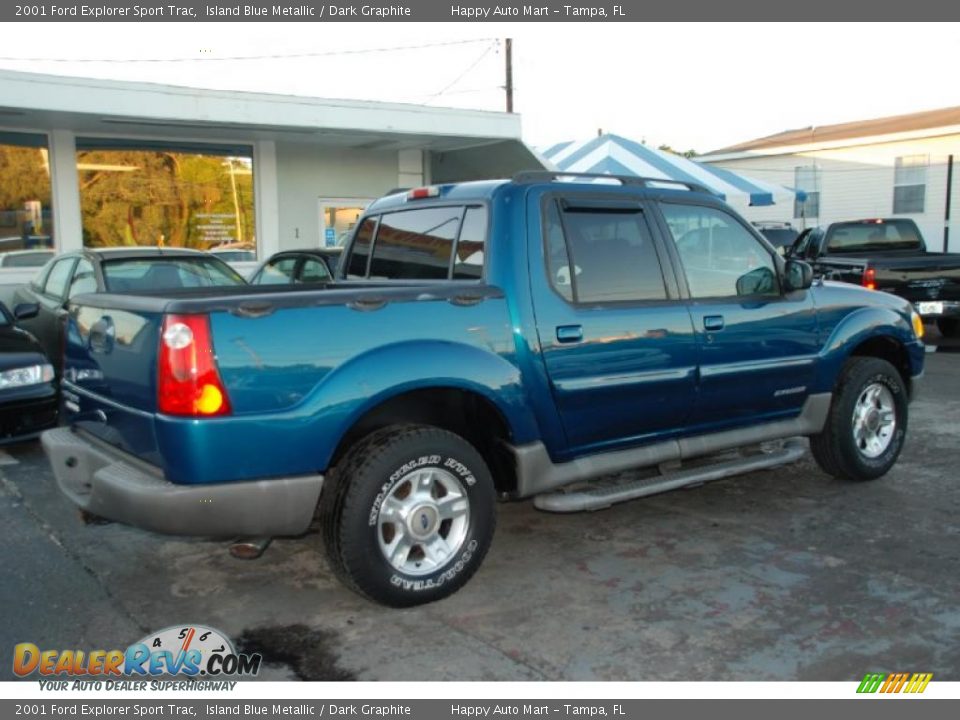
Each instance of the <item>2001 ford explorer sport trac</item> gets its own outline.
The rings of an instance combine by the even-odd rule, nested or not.
[[[402,607],[443,598],[461,587],[478,568],[494,536],[496,498],[534,498],[538,508],[557,511],[596,509],[618,501],[794,460],[803,452],[804,441],[766,442],[807,435],[819,466],[834,476],[864,481],[887,473],[903,448],[910,398],[923,368],[922,323],[905,300],[845,284],[813,281],[807,263],[782,259],[753,228],[703,188],[623,177],[618,184],[563,180],[548,173],[528,173],[510,180],[437,186],[391,195],[372,204],[358,223],[335,282],[322,289],[215,288],[150,295],[80,295],[69,305],[63,395],[69,427],[46,432],[42,441],[62,490],[78,505],[93,513],[161,533],[261,537],[302,534],[318,515],[331,565],[350,587],[381,603]],[[653,468],[643,480],[591,486],[592,478],[636,467]],[[724,452],[723,459],[684,467],[683,460]]]

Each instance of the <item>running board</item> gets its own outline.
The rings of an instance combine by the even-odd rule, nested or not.
[[[728,477],[783,465],[799,460],[806,453],[806,444],[801,438],[787,440],[781,449],[772,452],[719,462],[686,470],[680,470],[637,480],[628,480],[598,487],[587,487],[581,490],[559,491],[534,496],[534,506],[543,511],[563,513],[600,510],[617,503]]]

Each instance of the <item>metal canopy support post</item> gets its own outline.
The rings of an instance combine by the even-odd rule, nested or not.
[[[943,253],[949,252],[949,238],[952,198],[953,162],[955,157],[950,153],[947,160],[946,196],[945,201],[945,221],[943,239]]]

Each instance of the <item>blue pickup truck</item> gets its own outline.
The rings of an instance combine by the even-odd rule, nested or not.
[[[545,511],[589,510],[677,487],[795,460],[809,442],[819,466],[840,479],[869,480],[887,473],[903,448],[910,400],[923,370],[922,323],[906,300],[845,284],[816,281],[806,262],[782,259],[753,228],[702,187],[633,178],[559,178],[549,173],[527,173],[508,180],[418,188],[374,201],[358,223],[333,282],[317,289],[253,287],[76,296],[69,306],[62,397],[69,426],[46,432],[42,442],[61,488],[74,503],[92,513],[165,534],[262,537],[303,534],[317,518],[331,566],[349,587],[383,604],[402,607],[440,599],[459,589],[478,568],[493,539],[496,499],[531,498]],[[634,468],[648,469],[611,480],[611,474]]]

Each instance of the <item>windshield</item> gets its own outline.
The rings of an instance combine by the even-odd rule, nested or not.
[[[827,238],[826,247],[828,252],[853,252],[882,249],[922,249],[922,244],[915,224],[908,220],[883,220],[879,221],[865,221],[853,223],[838,223],[830,227]]]
[[[225,263],[215,258],[201,257],[192,258],[178,257],[174,258],[154,257],[150,258],[109,260],[103,263],[102,267],[107,291],[114,292],[145,291],[239,285],[246,285],[242,277]]]

